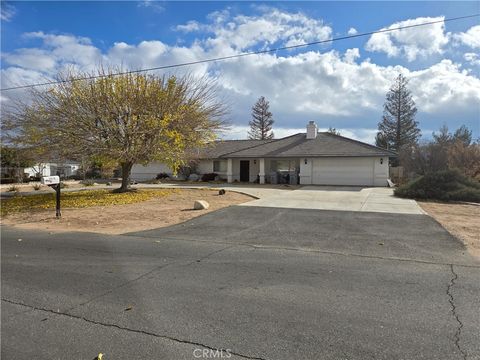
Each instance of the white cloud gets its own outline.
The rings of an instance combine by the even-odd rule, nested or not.
[[[447,113],[451,114],[460,112],[464,109],[478,109],[478,104],[480,101],[480,79],[470,75],[467,70],[461,70],[461,66],[449,60],[442,60],[441,62],[434,65],[427,69],[409,72],[410,81],[410,85],[419,109],[423,112],[434,114],[438,114]]]
[[[200,28],[200,24],[196,21],[188,21],[186,24],[182,25],[178,25],[174,28],[178,31],[187,32],[185,33],[199,31],[201,27]]]
[[[3,21],[9,22],[15,15],[17,11],[15,6],[5,1],[1,1],[0,4],[0,19]]]
[[[287,46],[303,44],[307,42],[326,40],[330,38],[332,31],[331,27],[324,24],[323,21],[311,18],[301,13],[293,13],[283,12],[277,9],[263,6],[257,8],[261,15],[250,16],[242,15],[232,16],[228,10],[211,13],[208,18],[212,21],[208,24],[201,24],[191,21],[186,24],[177,26],[176,29],[182,31],[195,31],[202,30],[213,34],[213,36],[204,41],[204,45],[221,53],[225,51],[220,49],[226,46],[231,49],[242,51],[254,46],[259,46],[265,48],[271,45],[279,42]]]
[[[357,29],[356,29],[353,27],[352,27],[348,30],[347,34],[350,35],[356,35],[358,33]]]
[[[252,104],[262,95],[269,99],[274,117],[276,135],[280,137],[303,128],[309,120],[315,120],[320,128],[336,127],[345,135],[364,141],[371,139],[381,114],[385,95],[394,78],[401,72],[410,79],[410,87],[420,113],[435,119],[453,113],[458,117],[476,107],[480,99],[480,80],[452,60],[443,60],[430,67],[415,71],[399,66],[383,66],[372,63],[369,59],[361,60],[359,48],[351,48],[344,52],[311,50],[301,53],[263,54],[182,68],[174,71],[178,73],[185,71],[217,78],[221,94],[231,105],[230,119],[236,130],[228,133],[229,138],[244,138]],[[64,66],[73,65],[80,69],[91,69],[100,62],[107,65],[120,65],[132,69],[153,67],[240,53],[245,46],[263,46],[277,42],[285,42],[330,34],[321,21],[309,19],[306,15],[285,13],[276,10],[270,12],[262,19],[258,17],[233,17],[226,11],[211,15],[208,24],[198,24],[199,28],[208,27],[210,32],[206,39],[199,39],[187,46],[169,45],[159,40],[143,41],[136,44],[117,42],[105,51],[101,51],[86,38],[69,35],[57,35],[40,32],[25,34],[28,38],[42,39],[40,47],[21,49],[3,55],[5,62],[12,65],[1,70],[2,88],[39,82],[43,82]],[[15,97],[20,93],[4,92],[4,96]],[[467,61],[478,59],[469,54]],[[305,37],[295,37],[304,31]]]
[[[444,21],[439,23],[387,32],[373,34],[369,39],[365,47],[369,51],[386,53],[388,57],[404,56],[408,61],[413,61],[420,57],[426,57],[431,55],[443,53],[443,48],[449,41],[449,34],[445,33]],[[416,25],[429,22],[445,20],[443,16],[441,17],[423,17],[397,22],[381,30],[394,29],[401,27]]]
[[[157,13],[161,13],[164,12],[165,8],[162,6],[160,1],[152,0],[146,0],[144,1],[139,1],[137,5],[138,7],[142,7],[150,9]]]
[[[459,42],[474,49],[476,48],[480,48],[480,25],[477,25],[472,27],[465,32],[461,32],[456,34],[454,34],[454,38]]]
[[[480,55],[477,53],[465,53],[464,55],[464,59],[471,65],[476,66],[480,66]]]

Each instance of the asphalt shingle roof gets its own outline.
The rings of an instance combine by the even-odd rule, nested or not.
[[[220,158],[223,156],[252,147],[264,144],[273,140],[224,140],[222,141],[217,141],[213,143],[208,147],[202,150],[201,154],[201,158],[213,159]]]
[[[397,156],[394,152],[365,143],[326,132],[320,132],[315,139],[306,139],[306,133],[300,133],[280,139],[270,140],[229,140],[218,142],[213,146],[204,151],[204,158],[253,158],[264,157],[273,158],[296,157],[317,157],[340,156],[344,157],[349,156],[355,157],[360,156]]]

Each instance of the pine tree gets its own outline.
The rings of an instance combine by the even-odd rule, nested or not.
[[[249,123],[250,127],[248,134],[249,139],[257,139],[261,140],[272,139],[274,135],[272,128],[274,122],[272,113],[269,110],[269,102],[262,95],[257,101],[252,108],[252,119]]]
[[[401,73],[396,79],[386,96],[386,100],[384,104],[383,119],[378,125],[378,132],[376,138],[376,142],[377,146],[384,147],[394,151],[400,151],[405,146],[410,146],[416,144],[421,134],[417,121],[415,121],[415,117],[417,110],[413,99],[411,93],[407,87],[408,81]]]
[[[330,127],[329,128],[327,131],[327,132],[335,135],[339,135],[339,136],[341,135],[340,130],[339,132],[336,128]]]

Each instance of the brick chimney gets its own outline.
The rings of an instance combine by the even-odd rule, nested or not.
[[[314,139],[317,137],[318,129],[316,123],[313,121],[309,121],[306,128],[307,129],[306,138],[309,139]]]

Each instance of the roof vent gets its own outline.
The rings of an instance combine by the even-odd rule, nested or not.
[[[309,122],[307,125],[307,131],[306,138],[309,139],[314,139],[317,137],[318,129],[316,123],[313,121],[309,121]]]

